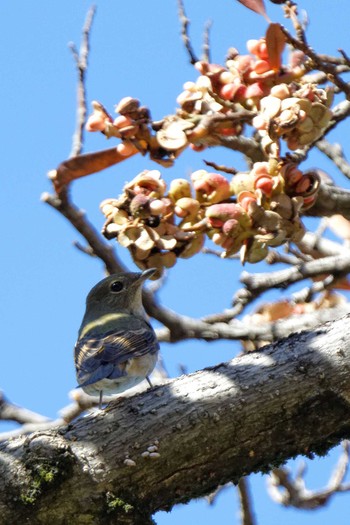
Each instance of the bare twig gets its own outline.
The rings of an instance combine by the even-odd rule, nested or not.
[[[315,277],[324,274],[342,275],[350,272],[350,256],[347,252],[345,255],[340,255],[332,256],[306,262],[298,266],[285,269],[277,272],[254,274],[250,274],[247,272],[242,272],[240,280],[245,284],[249,291],[256,293],[271,288],[285,288],[294,283],[306,279]]]
[[[239,171],[234,168],[230,168],[223,165],[219,165],[214,162],[204,160],[204,163],[208,166],[213,168],[218,171],[221,171],[225,173],[234,175]]]
[[[341,78],[338,73],[337,66],[328,61],[325,61],[308,45],[305,32],[299,23],[297,33],[297,38],[293,37],[285,27],[281,26],[282,31],[285,35],[286,39],[292,46],[295,49],[301,50],[304,54],[310,58],[315,68],[325,73],[330,81],[335,85],[346,95],[347,99],[350,99],[350,85]]]
[[[256,520],[253,511],[252,504],[252,500],[249,488],[248,479],[247,477],[242,477],[239,481],[237,486],[239,498],[240,505],[240,509],[241,525],[256,525]]]
[[[0,391],[0,420],[14,421],[22,425],[25,424],[36,424],[45,422],[49,419],[42,415],[19,406],[14,404],[8,400],[2,391]]]
[[[184,4],[182,0],[178,0],[178,8],[179,18],[181,25],[181,35],[186,49],[189,55],[191,64],[195,64],[198,60],[192,47],[188,32],[188,29],[190,21],[187,17],[184,8]]]
[[[212,21],[210,19],[206,24],[204,29],[203,46],[202,59],[204,62],[211,63],[210,48],[210,30],[212,25]]]
[[[216,501],[217,497],[223,490],[227,488],[230,484],[225,484],[227,485],[220,485],[211,493],[207,496],[205,498],[209,505],[213,505]]]
[[[121,271],[125,271],[125,268],[118,259],[112,246],[103,240],[102,236],[88,220],[84,212],[75,206],[69,199],[67,195],[63,195],[57,196],[44,193],[41,198],[45,202],[62,214],[85,239],[92,250],[92,253],[101,259],[105,265],[106,269],[108,273],[116,273]]]
[[[96,10],[96,6],[92,6],[88,11],[83,29],[82,39],[79,54],[73,42],[69,46],[75,59],[78,74],[77,97],[76,129],[73,138],[72,151],[71,149],[70,158],[81,154],[83,146],[83,140],[84,128],[87,112],[85,79],[88,65],[89,47],[89,41],[91,29]]]
[[[190,318],[176,314],[177,324],[176,328],[173,328],[174,317],[169,320],[170,329],[164,315],[162,318],[166,327],[157,329],[156,331],[159,341],[164,342],[176,342],[189,339],[203,339],[207,341],[227,340],[274,341],[287,336],[293,333],[308,329],[312,329],[324,323],[338,318],[347,314],[350,310],[350,303],[345,303],[332,308],[321,308],[309,313],[305,313],[284,318],[278,321],[270,322],[265,322],[261,325],[253,324],[248,320],[240,321],[231,317],[232,313],[235,314],[234,310],[228,310],[221,313],[208,316],[209,321],[213,321],[214,316],[218,318],[217,322],[207,322],[202,319]],[[229,318],[229,321],[220,321],[220,317],[224,318],[225,316]]]
[[[292,298],[293,302],[298,303],[304,303],[309,302],[313,300],[315,295],[330,288],[334,286],[335,279],[333,275],[330,275],[321,281],[313,282],[312,285],[292,294]]]
[[[87,255],[91,257],[96,257],[96,256],[91,247],[92,246],[86,246],[82,245],[79,241],[74,241],[73,244],[78,250]]]
[[[329,143],[326,139],[321,139],[316,143],[316,147],[326,155],[339,169],[347,178],[350,178],[350,165],[345,158],[341,145],[336,143],[334,144]]]
[[[241,153],[250,159],[252,163],[259,162],[267,160],[262,150],[259,143],[256,142],[256,140],[242,136],[238,136],[224,137],[226,136],[215,134],[216,144]]]
[[[306,488],[304,478],[305,467],[299,470],[297,476],[293,479],[290,472],[284,468],[274,469],[267,480],[269,493],[272,499],[283,506],[290,506],[301,509],[307,510],[311,510],[325,506],[334,495],[339,492],[346,492],[350,491],[350,483],[345,483],[345,478],[349,465],[349,441],[343,441],[343,451],[326,487],[320,490],[311,490]]]

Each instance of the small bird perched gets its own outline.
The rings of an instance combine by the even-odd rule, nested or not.
[[[89,293],[86,300],[86,310],[78,334],[78,339],[75,346],[75,361],[77,380],[80,387],[88,394],[94,396],[99,396],[99,405],[101,409],[103,394],[112,395],[122,392],[136,385],[146,378],[151,386],[149,376],[155,367],[159,349],[159,345],[153,327],[147,322],[142,303],[142,285],[144,281],[155,273],[156,269],[148,269],[141,273],[124,273],[114,274],[104,279],[94,286]]]

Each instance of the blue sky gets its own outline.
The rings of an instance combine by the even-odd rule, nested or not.
[[[0,386],[12,401],[52,417],[68,402],[67,394],[75,385],[72,350],[83,312],[86,293],[103,275],[103,264],[84,255],[71,244],[80,237],[63,218],[40,201],[41,192],[52,191],[46,173],[69,155],[75,123],[76,71],[67,43],[73,41],[79,44],[82,25],[91,2],[62,0],[58,2],[14,0],[0,3],[0,48],[2,79],[0,87],[3,119],[1,176],[2,256],[0,260],[2,296],[0,315],[2,320],[2,340]],[[96,1],[97,12],[92,34],[92,45],[87,83],[88,100],[100,100],[110,111],[123,96],[135,96],[150,108],[154,120],[173,112],[184,82],[197,77],[180,40],[176,2],[160,0],[112,2]],[[163,303],[187,315],[199,316],[219,311],[230,305],[241,269],[238,263],[201,255],[188,261],[180,261],[170,272],[160,296]],[[233,46],[246,53],[246,40],[262,36],[266,30],[266,21],[233,0],[186,0],[186,11],[192,22],[190,30],[193,45],[200,55],[203,26],[209,18],[213,21],[211,42],[213,61],[222,64],[228,47]],[[99,229],[104,222],[98,206],[102,199],[119,195],[123,183],[144,169],[158,168],[147,159],[136,157],[121,165],[73,183],[72,197]],[[333,54],[341,47],[350,52],[348,25],[350,7],[347,0],[304,1],[301,5],[310,15],[308,38],[316,50]],[[264,477],[257,475],[252,478],[255,508],[260,525],[295,524],[336,523],[340,525],[348,524],[349,495],[338,495],[328,508],[312,513],[282,510],[266,496]],[[232,358],[239,346],[231,342],[212,344],[189,342],[161,348],[170,376],[178,376],[180,363],[191,371]],[[189,524],[195,519],[206,525],[215,521],[223,525],[238,522],[236,493],[231,487],[219,496],[217,504],[212,508],[202,501],[179,507],[168,514],[160,513],[157,518],[158,525]],[[192,171],[203,167],[203,158],[243,169],[242,159],[237,155],[220,150],[208,150],[198,155],[186,150],[172,169],[160,169],[167,180],[188,175]],[[310,462],[308,479],[313,487],[324,484],[339,449],[323,460]],[[94,151],[113,145],[97,134],[88,134],[84,151]],[[319,165],[346,187],[329,162],[312,154],[304,167]],[[266,2],[270,18],[275,21],[284,21],[279,7]],[[344,133],[334,132],[331,139],[342,141]],[[120,256],[133,267],[127,255],[119,249]],[[257,269],[248,264],[248,272]]]

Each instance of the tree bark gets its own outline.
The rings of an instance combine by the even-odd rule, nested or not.
[[[75,524],[152,524],[151,514],[159,510],[169,510],[172,506],[209,493],[219,485],[230,481],[237,483],[241,476],[254,472],[266,472],[298,454],[308,455],[323,454],[342,439],[350,437],[350,314],[341,319],[327,324],[314,331],[295,334],[257,352],[243,355],[231,361],[168,382],[144,393],[112,402],[106,409],[83,417],[64,428],[14,438],[0,446],[0,524],[56,525]]]

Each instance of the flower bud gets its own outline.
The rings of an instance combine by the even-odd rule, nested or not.
[[[228,180],[222,175],[215,173],[209,173],[205,170],[199,170],[191,174],[191,179],[192,179],[194,188],[196,191],[196,196],[199,202],[206,202],[217,203],[230,197],[230,186]]]
[[[182,218],[189,217],[195,217],[197,214],[200,208],[200,206],[199,202],[195,199],[187,197],[184,197],[176,201],[175,207],[175,211],[176,215]]]
[[[255,180],[255,189],[260,189],[267,197],[271,197],[273,188],[273,180],[271,176],[263,175],[258,177]]]
[[[239,204],[231,203],[223,203],[219,204],[215,204],[208,207],[205,214],[208,220],[209,225],[213,227],[222,227],[224,223],[230,219],[235,219],[241,224],[248,225],[250,224],[250,220],[245,211]]]
[[[233,177],[230,183],[230,189],[232,194],[237,195],[241,192],[244,191],[249,191],[254,189],[254,182],[255,178],[253,174],[251,173],[238,173],[233,176]]]
[[[191,197],[191,187],[190,182],[185,179],[182,178],[172,179],[170,186],[168,194],[171,199],[176,202],[178,200],[185,197]]]
[[[141,102],[137,99],[130,97],[124,97],[118,104],[115,109],[116,112],[121,114],[122,115],[126,115],[129,113],[135,112],[139,107]]]

